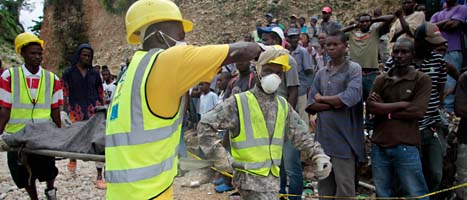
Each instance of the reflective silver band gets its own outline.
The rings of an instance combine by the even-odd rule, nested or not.
[[[49,122],[52,120],[48,119],[33,119],[33,120],[29,118],[27,119],[16,119],[10,118],[8,122],[10,124],[18,124],[39,123]]]
[[[21,98],[20,93],[21,88],[20,87],[20,81],[24,81],[24,77],[20,77],[19,70],[23,68],[21,67],[16,67],[12,69],[14,73],[14,84],[12,104],[12,108],[25,109],[31,109],[35,108],[42,109],[50,109],[51,107],[51,89],[52,87],[50,73],[44,73],[46,72],[42,70],[41,79],[45,78],[45,98],[44,103],[40,103],[36,103],[35,107],[32,103],[33,102],[26,104],[22,104],[20,98]],[[39,92],[42,86],[42,83],[38,88],[37,92]],[[41,97],[39,94],[35,96],[39,98]],[[24,92],[28,92],[30,91],[26,91]],[[36,101],[37,102],[37,98]]]
[[[250,162],[252,163],[238,162],[234,161],[234,162],[232,165],[232,167],[237,168],[248,170],[264,168],[271,168],[272,164],[271,160],[267,160],[268,161],[262,162]],[[279,159],[272,160],[275,163],[280,163],[281,161],[280,159]]]
[[[148,143],[165,139],[169,137],[177,130],[181,123],[182,118],[180,116],[176,122],[169,126],[164,127],[156,129],[139,131],[138,133],[133,133],[129,132],[109,135],[106,136],[106,147],[124,146],[141,144]]]
[[[105,176],[106,180],[111,183],[123,183],[139,181],[157,176],[163,172],[167,171],[172,169],[175,157],[177,153],[159,163],[152,165],[140,168],[129,169],[125,170],[105,170]]]
[[[265,145],[266,146],[270,145],[270,142],[268,138],[258,138],[250,141],[234,142],[233,141],[231,145],[236,149],[241,149],[253,147],[257,146],[261,146]],[[281,139],[273,138],[271,142],[272,145],[281,145],[283,144],[283,140]]]

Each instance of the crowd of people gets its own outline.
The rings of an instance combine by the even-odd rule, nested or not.
[[[375,9],[373,13],[360,13],[352,24],[347,27],[332,19],[332,7],[322,7],[322,20],[313,15],[306,24],[306,18],[291,15],[287,25],[282,24],[270,13],[265,14],[266,24],[257,23],[255,31],[244,34],[243,40],[259,42],[268,45],[280,45],[289,50],[291,70],[283,73],[277,94],[286,98],[292,107],[316,134],[316,138],[333,163],[331,175],[324,180],[318,181],[318,194],[326,196],[355,196],[359,168],[370,159],[377,196],[383,197],[400,196],[419,196],[452,186],[455,182],[459,184],[466,182],[464,149],[465,119],[460,122],[456,118],[465,118],[462,105],[467,105],[462,96],[461,74],[466,70],[466,33],[467,7],[454,0],[443,2],[443,9],[431,16],[426,16],[426,6],[410,0],[405,0],[393,14],[383,15],[381,9]],[[299,199],[303,191],[302,168],[299,151],[286,140],[283,147],[280,182],[280,194],[292,194],[288,199]],[[217,193],[234,189],[226,176],[214,180]],[[459,189],[456,193],[458,199],[465,199],[465,190]],[[365,140],[371,140],[371,149],[365,149]],[[449,195],[431,196],[431,199],[442,199]],[[457,172],[450,163],[445,166],[446,162],[456,162]],[[228,92],[222,95],[224,100],[233,94]],[[445,153],[457,149],[457,156]],[[235,79],[237,73],[234,68],[232,75]],[[256,73],[252,64],[250,73]],[[224,91],[211,87],[212,91]],[[211,140],[206,145],[211,145]]]
[[[214,160],[217,168],[234,174],[232,178],[219,174],[213,179],[215,191],[221,193],[237,189],[233,195],[246,199],[278,199],[301,199],[305,180],[317,180],[318,196],[357,197],[359,169],[367,163],[371,165],[372,179],[378,197],[417,197],[467,181],[467,45],[467,7],[454,0],[443,1],[443,9],[431,16],[426,16],[426,7],[413,0],[402,0],[399,9],[385,15],[378,8],[371,13],[359,13],[348,27],[333,19],[331,6],[322,7],[322,16],[300,17],[293,14],[284,25],[270,13],[265,14],[265,23],[258,19],[255,31],[243,34],[243,41],[231,44],[196,47],[184,43],[185,33],[191,31],[193,23],[181,17],[181,13],[175,3],[165,0],[142,0],[134,3],[126,13],[127,40],[129,44],[142,44],[142,50],[136,52],[130,62],[122,63],[120,73],[113,76],[107,66],[93,66],[94,51],[89,44],[81,44],[61,78],[41,68],[43,41],[30,33],[21,33],[15,40],[15,51],[24,58],[24,65],[4,70],[0,80],[0,130],[11,134],[20,130],[28,123],[51,119],[59,128],[64,117],[74,122],[88,120],[101,105],[107,107],[106,142],[106,163],[96,162],[96,188],[107,189],[107,199],[172,199],[172,180],[178,172],[176,158],[187,156],[183,133],[188,129],[194,129],[198,137],[201,157]],[[27,158],[32,171],[19,164],[17,153],[8,152],[8,162],[12,177],[19,188],[25,188],[32,199],[38,199],[35,185],[29,178],[47,181],[46,197],[53,200],[56,192],[53,181],[59,172],[52,157],[32,155]],[[453,193],[443,193],[421,199],[467,198],[467,190],[464,186]],[[76,160],[70,159],[67,170],[76,171]],[[156,15],[160,9],[167,11]]]

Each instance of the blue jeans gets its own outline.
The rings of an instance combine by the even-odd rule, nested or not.
[[[290,141],[286,140],[283,146],[283,152],[281,164],[280,169],[280,194],[294,194],[300,196],[291,196],[287,198],[290,200],[301,200],[301,196],[303,191],[303,179],[301,162],[300,155],[300,151],[296,149]],[[289,179],[289,183],[288,192],[286,192],[287,178]]]
[[[447,62],[454,65],[458,72],[460,72],[462,65],[463,59],[462,52],[460,51],[451,51],[446,53],[445,58],[446,62]],[[444,105],[447,111],[452,112],[454,111],[454,95],[448,95],[444,101]],[[447,76],[447,81],[445,85],[445,91],[456,87],[456,82],[458,81],[449,76]]]
[[[428,189],[423,175],[422,166],[418,150],[415,146],[403,145],[398,145],[394,147],[387,148],[381,147],[377,144],[373,144],[371,153],[372,161],[372,176],[375,184],[377,197],[392,197],[396,196],[413,197],[423,195],[428,193]],[[428,197],[422,199],[429,199]]]

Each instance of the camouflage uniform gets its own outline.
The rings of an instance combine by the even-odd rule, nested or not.
[[[212,110],[205,114],[199,123],[198,128],[198,132],[200,148],[208,157],[216,160],[215,166],[224,170],[233,170],[230,166],[233,159],[223,147],[223,139],[216,135],[218,129],[229,130],[229,139],[239,135],[240,125],[236,100],[234,96],[231,96]],[[278,199],[279,179],[271,174],[266,177],[253,175],[237,171],[234,174],[233,184],[237,188],[244,199]],[[308,133],[308,127],[289,104],[289,111],[287,119],[286,132],[285,139],[290,140],[296,148],[304,153],[307,159],[306,162],[311,162],[311,158],[315,155],[324,153],[318,142],[314,141],[314,133]],[[276,95],[270,95],[265,93],[260,89],[255,86],[251,91],[257,99],[265,118],[268,130],[273,130],[275,124],[277,108],[277,104]],[[272,137],[271,131],[269,136]]]

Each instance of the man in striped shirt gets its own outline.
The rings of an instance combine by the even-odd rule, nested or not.
[[[440,125],[441,120],[439,114],[439,108],[442,103],[442,99],[447,73],[445,69],[445,61],[442,55],[432,51],[438,46],[443,45],[447,42],[442,36],[437,26],[427,22],[416,28],[415,35],[415,56],[414,60],[416,68],[431,77],[432,83],[432,88],[429,102],[427,110],[423,118],[419,122],[419,128],[421,135],[422,148],[421,149],[423,170],[425,179],[430,192],[436,191],[441,183],[443,167],[443,155],[445,150],[446,144],[444,140],[444,134]],[[392,59],[389,59],[385,67],[385,71],[388,71],[392,65]]]
[[[2,73],[0,80],[0,106],[2,107],[0,115],[0,133],[6,132],[13,135],[23,124],[52,119],[55,124],[59,127],[61,126],[60,113],[60,107],[63,103],[63,93],[60,82],[57,76],[46,70],[41,67],[43,41],[31,33],[21,33],[15,40],[16,51],[24,58],[24,65],[6,70]],[[27,164],[24,159],[20,159],[17,152],[8,152],[8,165],[13,179],[18,188],[25,188],[32,200],[38,199],[35,183],[36,179],[47,182],[47,187],[45,191],[47,199],[56,199],[56,189],[54,186],[54,180],[58,173],[58,169],[55,166],[55,158],[53,157],[29,154],[25,157]],[[31,112],[31,119],[20,119],[23,112]],[[41,114],[47,113],[48,104],[50,104],[50,117],[40,118]],[[28,93],[30,104],[24,102],[24,93]],[[25,87],[29,88],[28,91],[20,90]],[[52,94],[46,92],[53,88]],[[53,81],[49,79],[53,75],[54,79]],[[50,99],[47,95],[53,95]]]

